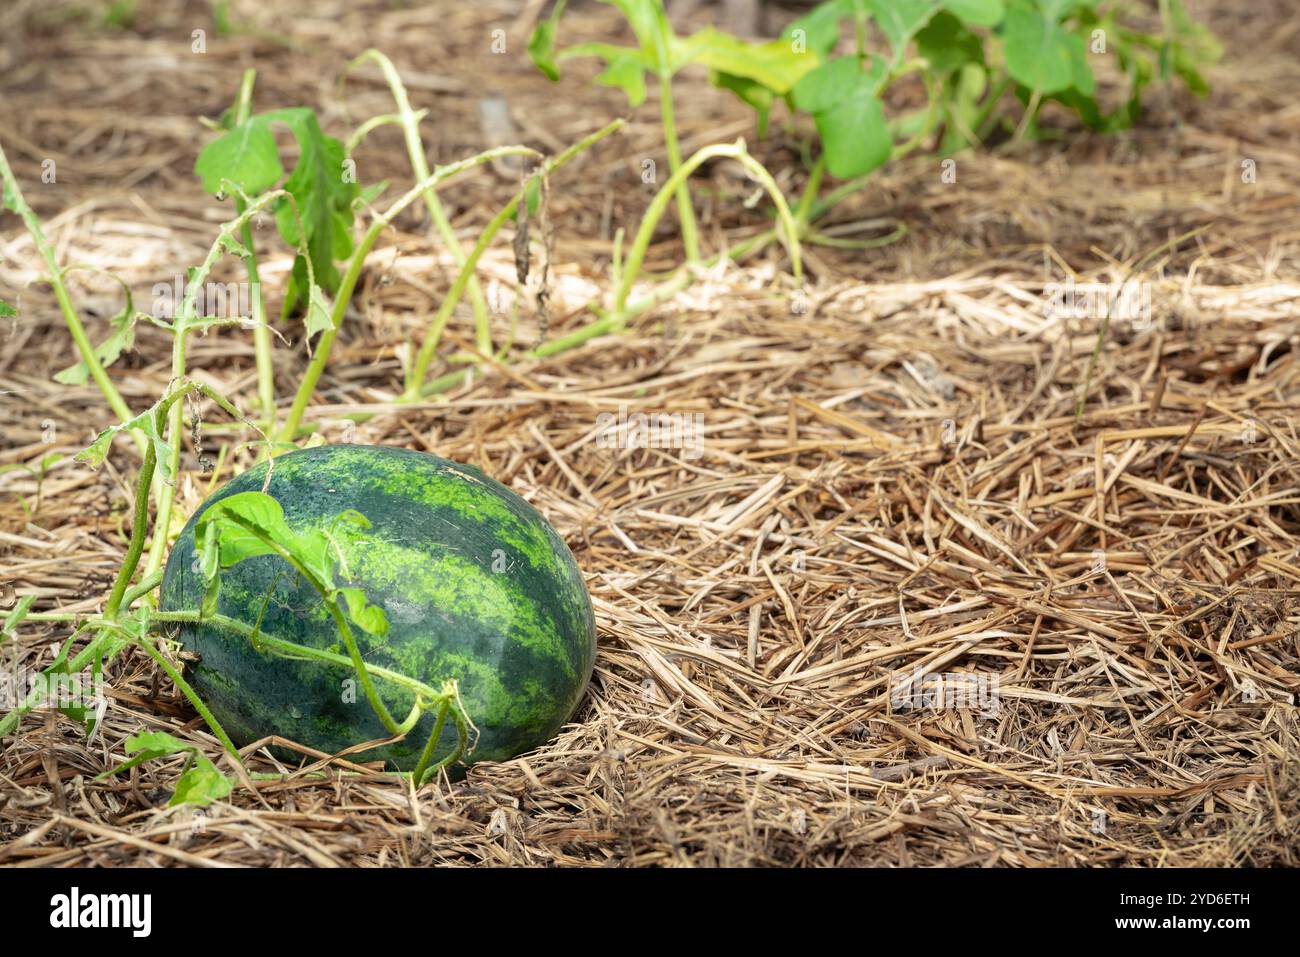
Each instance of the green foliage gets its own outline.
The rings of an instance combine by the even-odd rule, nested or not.
[[[9,318],[16,317],[17,313],[15,309],[2,300],[0,300],[0,318]]]
[[[1127,127],[1137,120],[1143,88],[1157,76],[1164,81],[1177,77],[1198,96],[1209,90],[1200,68],[1217,60],[1222,50],[1207,29],[1189,19],[1180,0],[1160,0],[1161,34],[1148,34],[1125,27],[1101,0],[826,0],[790,24],[774,43],[746,43],[709,28],[682,40],[672,33],[659,0],[610,0],[622,10],[637,36],[638,48],[585,43],[556,52],[557,27],[563,5],[535,31],[529,54],[551,79],[559,78],[558,62],[572,56],[597,56],[608,64],[597,82],[623,87],[633,107],[645,99],[645,72],[657,74],[661,82],[691,62],[706,65],[716,86],[729,90],[758,111],[760,136],[778,99],[812,116],[822,142],[827,171],[841,178],[858,178],[935,132],[944,152],[978,143],[999,121],[1000,96],[1009,88],[1031,113],[1025,126],[1032,131],[1041,103],[1051,100],[1072,110],[1091,128],[1106,131]],[[924,111],[887,121],[883,102],[885,90],[901,76],[920,71],[931,99]],[[1099,105],[1093,66],[1099,56],[1112,56],[1129,81],[1129,96],[1109,114]],[[855,52],[837,56],[844,24],[852,25]],[[883,43],[883,50],[870,49],[872,35]]]
[[[622,89],[633,107],[639,105],[646,97],[645,73],[651,74],[665,84],[679,71],[693,64],[707,68],[713,84],[731,90],[762,111],[771,104],[771,97],[785,95],[803,75],[819,64],[815,54],[794,49],[788,42],[748,43],[709,26],[685,38],[676,35],[669,24],[661,0],[603,0],[619,7],[631,25],[638,45],[632,48],[603,43],[584,43],[557,51],[558,22],[565,5],[558,4],[551,17],[535,29],[527,49],[535,64],[552,80],[559,80],[559,62],[576,57],[595,57],[606,62],[606,68],[597,78],[598,83]]]
[[[212,762],[195,747],[161,731],[143,731],[128,739],[124,751],[133,757],[98,776],[98,780],[121,773],[147,761],[176,754],[187,754],[185,768],[178,781],[169,806],[188,804],[205,806],[229,796],[233,789],[233,782],[220,772]]]
[[[284,173],[273,129],[278,123],[290,129],[298,144],[299,154],[292,172],[281,187],[293,198],[276,202],[275,213],[278,230],[285,241],[306,251],[296,257],[286,297],[285,311],[310,298],[312,281],[332,293],[338,290],[341,277],[335,262],[349,258],[352,252],[353,204],[361,192],[350,171],[342,142],[323,133],[313,111],[307,108],[288,108],[259,113],[240,124],[230,126],[222,136],[208,144],[201,152],[194,168],[207,191],[220,196],[232,188],[247,197],[255,197],[279,185]],[[228,244],[235,244],[233,237],[227,237]]]
[[[863,174],[887,162],[892,148],[892,140],[878,92],[887,68],[885,61],[877,55],[865,71],[858,57],[847,56],[831,60],[804,77],[793,90],[793,101],[798,108],[812,114],[823,143],[827,168],[833,175],[845,178]]]
[[[336,546],[329,531],[314,528],[298,531],[288,525],[279,502],[263,492],[243,492],[216,502],[205,511],[195,526],[195,547],[200,557],[200,569],[209,589],[205,607],[214,611],[220,570],[259,555],[279,555],[314,586],[328,605],[336,605],[342,599],[354,624],[369,634],[381,636],[387,633],[388,623],[381,608],[367,603],[362,589],[347,587],[341,588],[335,584]],[[355,510],[346,510],[334,520],[365,528],[371,527],[369,521]]]

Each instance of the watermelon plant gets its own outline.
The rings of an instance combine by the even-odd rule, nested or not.
[[[364,449],[373,486],[352,488],[375,522],[332,494],[320,499],[312,475],[339,491],[336,455],[357,455],[357,450],[319,449],[270,457],[294,446],[303,417],[372,247],[397,215],[460,173],[506,156],[543,160],[475,244],[432,327],[407,393],[417,398],[432,391],[423,380],[439,333],[472,280],[477,260],[526,197],[545,195],[545,178],[623,124],[615,121],[549,160],[524,146],[500,147],[428,172],[371,221],[354,243],[351,221],[381,190],[351,183],[345,145],[324,135],[310,110],[251,112],[252,71],[245,74],[238,101],[217,126],[222,135],[203,151],[196,168],[213,194],[235,197],[237,216],[222,225],[203,263],[188,271],[183,299],[167,317],[136,313],[130,296],[108,339],[94,346],[72,302],[65,276],[2,151],[3,206],[21,216],[42,257],[81,361],[59,375],[97,383],[119,421],[77,458],[93,466],[103,462],[115,437],[130,435],[141,457],[126,553],[100,615],[34,613],[27,595],[2,620],[5,635],[29,618],[74,626],[38,684],[0,723],[0,737],[14,732],[23,716],[46,702],[93,730],[96,720],[81,702],[56,702],[50,689],[80,689],[87,668],[97,682],[106,662],[130,645],[143,649],[191,703],[235,762],[241,758],[223,717],[243,743],[260,718],[278,718],[266,731],[325,746],[358,750],[374,737],[388,738],[378,756],[421,783],[467,759],[502,758],[544,741],[573,710],[590,674],[594,636],[590,606],[571,555],[542,518],[515,495],[474,470],[417,453]],[[307,338],[319,337],[284,422],[279,419],[274,383],[259,376],[260,423],[244,418],[231,401],[187,374],[189,335],[223,325],[268,330],[249,224],[265,212],[297,252],[287,298],[302,304]],[[185,431],[183,409],[192,406],[196,450],[202,402],[210,402],[262,436],[261,478],[240,477],[191,519],[164,572]],[[105,369],[132,346],[134,323],[149,320],[172,337],[172,384],[155,406],[136,416],[121,398]],[[187,804],[222,797],[225,779],[190,746],[137,735],[125,766],[182,752],[188,754],[176,797]],[[241,258],[257,293],[252,316],[203,316],[199,295],[216,264],[227,254]],[[498,547],[487,550],[491,579],[459,566],[460,578],[394,586],[395,563],[378,564],[377,538],[386,537],[390,559],[406,548],[421,566],[452,569],[471,536],[486,548],[496,533]],[[186,640],[213,656],[246,651],[247,692],[237,703],[222,671],[194,663],[191,685],[180,662]],[[282,565],[254,613],[238,602],[270,560]],[[299,159],[286,179],[272,130],[282,125],[298,139]],[[254,707],[268,680],[284,694],[282,711]],[[481,520],[450,543],[446,525],[458,511]],[[305,618],[278,619],[272,596],[297,603]],[[324,719],[332,701],[360,706]],[[295,710],[311,707],[318,720],[296,721]],[[410,540],[417,526],[429,536],[421,547]],[[360,460],[349,460],[348,475],[358,481]],[[189,604],[191,585],[200,587],[199,601]],[[349,680],[360,690],[346,702]],[[286,637],[269,628],[293,625]],[[313,513],[307,502],[334,509]],[[328,687],[331,698],[311,698]]]
[[[504,759],[545,742],[572,715],[590,679],[595,653],[594,619],[581,575],[563,540],[529,504],[476,469],[410,450],[359,446],[320,446],[271,458],[219,489],[191,518],[162,572],[147,574],[133,586],[151,523],[149,490],[156,468],[168,479],[165,431],[171,407],[188,397],[202,395],[253,428],[224,397],[204,384],[187,380],[134,420],[107,429],[77,458],[94,466],[105,460],[115,436],[134,430],[144,434],[147,451],[137,481],[131,539],[102,613],[75,626],[39,685],[0,723],[1,738],[60,687],[79,688],[79,677],[89,666],[97,683],[105,662],[132,644],[144,650],[186,696],[235,762],[240,748],[273,734],[327,751],[363,752],[424,784],[444,769],[457,774],[469,760]],[[222,777],[207,760],[192,756],[176,793],[192,804],[223,796]],[[6,634],[26,619],[72,621],[74,615],[30,613],[30,596],[4,618]],[[137,739],[125,767],[178,750]],[[94,729],[83,704],[76,700],[58,709]],[[158,609],[147,599],[161,585]]]
[[[885,163],[931,143],[941,155],[984,142],[1001,130],[1042,136],[1038,123],[1043,105],[1053,101],[1075,112],[1090,129],[1107,132],[1133,125],[1139,114],[1143,90],[1154,79],[1180,78],[1198,96],[1209,91],[1200,69],[1222,53],[1212,34],[1189,18],[1180,0],[1157,0],[1161,31],[1149,34],[1130,25],[1125,4],[1093,0],[826,0],[790,24],[775,42],[745,43],[711,28],[682,39],[671,30],[661,0],[608,0],[625,15],[639,44],[632,48],[592,42],[557,48],[563,0],[534,31],[528,52],[550,79],[559,80],[558,64],[572,57],[598,57],[607,64],[596,82],[622,88],[633,107],[645,100],[644,72],[659,79],[666,152],[674,172],[680,164],[670,90],[671,76],[693,63],[707,67],[712,84],[731,91],[757,111],[760,136],[764,135],[775,102],[811,117],[822,146],[795,211],[800,240],[861,249],[893,241],[906,232],[901,226],[888,236],[855,240],[826,235],[811,225],[843,199],[867,185],[867,175]],[[1108,112],[1099,103],[1091,57],[1110,55],[1129,86],[1124,102]],[[885,96],[891,86],[915,74],[927,94],[924,107],[888,117]],[[678,197],[684,243],[690,259],[698,259],[690,201],[683,188]],[[733,259],[777,238],[776,231],[727,251]],[[1009,90],[1023,106],[1019,120],[1002,109]],[[825,174],[847,181],[824,196],[818,196]],[[852,35],[846,46],[842,32],[847,27]]]

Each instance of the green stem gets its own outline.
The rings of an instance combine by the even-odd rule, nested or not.
[[[164,572],[160,569],[147,576],[134,586],[127,589],[123,602],[123,607],[130,608],[136,600],[147,594],[160,584],[163,578]]]
[[[405,87],[397,70],[389,58],[378,50],[370,49],[348,64],[346,73],[367,60],[375,62],[383,73],[398,109],[398,118],[403,130],[406,148],[413,173],[417,181],[425,181],[431,177],[423,143],[419,131],[419,122],[424,113],[412,110]],[[449,219],[432,186],[422,191],[422,199],[443,242],[450,252],[457,267],[464,267],[466,257]],[[468,285],[468,293],[474,316],[478,349],[485,355],[492,352],[491,334],[486,299],[476,276],[472,276]]]
[[[244,263],[252,297],[252,315],[258,398],[261,416],[269,428],[273,428],[276,410],[274,381],[273,344],[270,330],[266,323],[266,313],[251,222],[245,221],[241,233],[241,243],[247,251]],[[250,68],[243,73],[234,120],[235,126],[241,126],[250,119],[253,88],[257,70]],[[248,203],[240,195],[236,200],[236,212],[242,215]]]
[[[205,616],[196,611],[156,611],[150,613],[150,621],[196,624],[219,627],[231,631],[274,651],[284,657],[318,660],[324,663],[345,666],[349,666],[353,663],[348,655],[311,647],[278,638],[236,619],[220,614]],[[438,692],[428,685],[400,673],[374,665],[366,665],[369,673],[432,700],[438,698]]]
[[[278,443],[291,442],[298,431],[303,415],[324,370],[367,256],[382,232],[399,213],[443,181],[466,170],[506,156],[519,155],[537,156],[536,151],[519,145],[486,151],[468,159],[437,169],[400,198],[385,212],[373,221],[352,255],[336,296],[331,314],[331,327],[321,334],[311,361],[300,384],[285,422],[277,434]]]
[[[194,690],[165,656],[145,637],[135,641],[158,665],[194,707],[224,747],[236,760],[240,761],[239,752],[220,723]]]
[[[783,195],[766,169],[749,155],[741,140],[733,144],[718,144],[700,149],[674,173],[652,200],[646,212],[630,249],[623,271],[622,283],[616,294],[613,313],[624,314],[631,289],[638,275],[655,228],[665,211],[669,198],[696,168],[712,158],[725,157],[737,160],[771,195],[785,232],[784,240],[790,255],[793,273],[796,280],[802,280],[802,267],[797,226]]]
[[[71,300],[62,271],[55,257],[53,249],[44,235],[39,219],[26,202],[4,152],[0,146],[0,207],[8,207],[19,215],[28,231],[49,272],[49,280],[72,338],[82,359],[111,409],[122,422],[132,419],[131,411],[111,380],[99,359]],[[143,455],[147,443],[145,438],[137,432],[132,436]]]
[[[178,400],[195,391],[200,391],[231,415],[247,424],[238,410],[212,389],[197,382],[188,382],[159,404],[159,413],[168,412],[168,460],[156,475],[155,490],[157,506],[153,523],[153,541],[149,542],[149,557],[144,570],[146,577],[154,575],[162,566],[162,558],[168,546],[172,529],[172,510],[175,500],[175,481],[181,470],[181,438],[185,425],[184,408]],[[188,319],[195,307],[194,300],[220,254],[221,239],[217,238],[206,261],[194,272],[194,280],[186,293],[175,321],[172,343],[172,360],[173,382],[180,381],[185,373],[185,341]],[[241,220],[252,215],[281,195],[277,190],[262,196],[245,211],[221,228],[222,235],[229,235],[239,228]]]
[[[823,152],[816,160],[811,170],[803,192],[795,212],[795,218],[801,230],[808,225],[811,212],[825,172],[825,153]]]
[[[528,187],[527,182],[497,214],[483,231],[429,327],[416,358],[408,374],[402,401],[416,401],[433,358],[443,329],[457,305],[469,279],[479,260],[496,234],[525,198]],[[556,156],[545,161],[539,171],[533,174],[533,178],[550,176],[592,145],[621,128],[623,121],[617,120],[583,139]]]
[[[438,711],[435,720],[434,726],[413,772],[413,777],[418,787],[425,781],[425,772],[437,748],[451,703],[450,699],[444,696],[438,707]]]
[[[257,198],[235,218],[222,226],[204,261],[189,278],[184,297],[174,316],[172,352],[172,383],[181,381],[185,375],[186,345],[189,323],[196,318],[196,301],[213,267],[226,250],[226,241],[234,236],[259,211],[288,193],[276,189]],[[155,531],[145,570],[145,575],[151,575],[159,569],[169,542],[176,480],[179,470],[183,429],[183,406],[174,400],[179,394],[172,400],[167,427],[168,459],[158,476],[155,492],[157,500]]]
[[[155,444],[149,442],[146,447],[145,458],[137,478],[132,533],[125,558],[116,578],[105,608],[105,619],[116,620],[132,576],[136,569],[143,551],[149,524],[149,507],[151,486],[157,460]]]
[[[422,702],[418,697],[406,720],[399,723],[393,718],[386,705],[379,696],[355,640],[353,633],[334,596],[324,583],[283,544],[270,538],[259,526],[237,514],[226,512],[220,517],[255,537],[278,555],[315,588],[329,612],[348,651],[350,660],[365,693],[368,702],[387,730],[392,734],[404,734],[412,728],[418,720],[422,709]]]
[[[662,124],[664,129],[666,150],[671,174],[675,176],[680,171],[683,162],[677,134],[671,86],[671,72],[662,69],[659,74],[659,84]],[[685,256],[688,262],[698,262],[700,258],[700,249],[696,222],[688,185],[683,177],[677,183],[675,194]]]

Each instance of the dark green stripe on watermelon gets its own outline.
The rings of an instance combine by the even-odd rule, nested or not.
[[[438,690],[447,678],[456,678],[465,708],[480,734],[470,761],[503,760],[546,743],[574,713],[592,672],[596,633],[590,601],[578,567],[564,542],[540,514],[516,494],[475,468],[409,449],[334,444],[277,456],[267,492],[279,502],[291,527],[329,528],[339,547],[336,583],[359,585],[387,616],[390,630],[381,639],[353,629],[365,662],[413,676]],[[178,636],[185,648],[202,656],[188,674],[197,691],[239,745],[274,733],[329,753],[387,735],[350,668],[257,652],[247,638],[210,625],[186,625]],[[219,612],[252,625],[265,604],[262,628],[267,634],[313,647],[345,651],[316,591],[276,556],[258,556],[222,572]],[[261,490],[268,469],[265,462],[229,482],[196,510],[172,549],[160,592],[163,610],[197,610],[204,592],[194,553],[194,523],[212,503],[239,492]],[[356,760],[384,759],[395,769],[412,770],[432,729],[434,715],[428,713],[403,741],[358,754]],[[381,696],[399,721],[414,703],[409,692],[378,680]],[[372,523],[368,530],[333,519],[346,509],[356,509]],[[439,757],[454,748],[456,731],[449,720],[439,745]]]

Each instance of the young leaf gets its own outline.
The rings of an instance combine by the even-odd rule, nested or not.
[[[228,568],[248,558],[277,553],[271,542],[276,542],[289,549],[290,541],[298,538],[287,526],[280,503],[269,495],[259,492],[242,492],[214,503],[203,512],[195,526],[196,547],[202,555],[212,546],[208,544],[210,536],[216,535],[220,568]],[[233,516],[241,520],[243,524],[226,520]]]
[[[284,187],[295,199],[316,283],[329,292],[337,290],[340,278],[335,262],[350,256],[353,246],[351,231],[354,218],[352,203],[359,188],[344,175],[345,152],[339,140],[323,134],[313,111],[303,108],[272,111],[261,116],[271,123],[284,121],[292,130],[299,145],[299,159]],[[283,239],[292,245],[300,244],[298,220],[291,205],[286,201],[277,205],[277,224]],[[286,296],[286,311],[291,311],[301,295],[309,292],[305,265],[298,256]]]
[[[319,333],[334,329],[332,317],[332,304],[320,286],[312,285],[310,290],[305,324],[308,341]]]
[[[154,446],[159,473],[165,481],[171,481],[172,477],[169,461],[171,447],[157,427],[156,415],[159,405],[168,397],[164,398],[144,412],[127,421],[103,430],[91,445],[77,453],[73,460],[88,464],[95,469],[102,465],[107,455],[113,439],[119,433],[133,429],[139,429],[144,433],[148,441]]]
[[[1197,67],[1212,65],[1221,59],[1223,50],[1221,45],[1208,28],[1193,21],[1187,14],[1181,0],[1169,0],[1169,36],[1159,58],[1162,79],[1168,79],[1170,72],[1178,75],[1195,95],[1203,97],[1209,94],[1209,86]]]
[[[629,50],[609,60],[605,69],[596,78],[596,82],[601,85],[622,89],[629,100],[629,106],[636,107],[645,101],[647,93],[645,82],[645,61],[638,51]]]
[[[326,593],[334,592],[334,564],[329,537],[319,529],[309,529],[299,532],[289,528],[278,500],[262,492],[242,492],[219,501],[208,507],[195,525],[195,542],[201,554],[211,536],[218,536],[220,568],[228,568],[251,557],[276,554],[282,549],[290,555],[313,581],[313,586]]]
[[[559,0],[549,18],[538,23],[529,40],[527,51],[536,66],[552,81],[559,81],[559,72],[556,60],[556,40],[559,22],[566,4],[566,0]]]
[[[194,166],[208,192],[219,193],[227,180],[252,197],[275,187],[284,174],[273,132],[274,123],[287,125],[298,143],[298,160],[283,188],[292,195],[298,211],[285,199],[275,206],[277,225],[285,242],[306,247],[316,283],[331,292],[337,290],[340,277],[335,262],[352,254],[353,202],[359,194],[359,187],[345,172],[345,150],[337,139],[324,135],[312,110],[305,108],[287,108],[259,114],[205,146]],[[309,289],[308,272],[301,256],[296,258],[287,291],[285,309],[288,313]],[[247,250],[232,238],[224,243],[226,248],[242,256]],[[299,217],[305,237],[300,237]]]
[[[129,738],[125,745],[125,754],[135,755],[125,762],[97,776],[95,780],[101,780],[130,769],[148,760],[177,753],[196,751],[195,747],[184,742],[165,732],[142,732]]]
[[[283,173],[274,136],[264,117],[254,117],[205,146],[195,163],[195,173],[201,177],[204,190],[215,195],[224,191],[224,181],[230,181],[251,196],[264,192],[280,181]]]
[[[17,316],[17,311],[12,307],[2,300],[0,300],[0,318],[11,318]]]
[[[758,135],[761,139],[766,133],[770,111],[775,98],[773,91],[759,82],[744,77],[711,70],[710,81],[716,88],[729,90],[758,113]]]
[[[840,20],[853,11],[853,3],[848,0],[826,0],[808,13],[794,21],[781,34],[785,42],[796,45],[792,49],[805,49],[823,58],[828,56],[839,40]]]
[[[233,788],[232,782],[222,774],[211,761],[199,752],[197,748],[163,732],[142,732],[128,739],[125,746],[126,753],[133,756],[125,762],[97,776],[97,781],[137,766],[145,761],[178,753],[191,753],[193,765],[181,775],[169,806],[184,804],[206,805],[230,795]]]
[[[984,63],[983,45],[980,37],[973,33],[955,16],[942,10],[921,30],[916,34],[915,40],[918,52],[927,60],[933,73],[940,75],[949,73],[968,63]]]
[[[828,171],[841,179],[858,177],[878,167],[888,160],[892,147],[892,140],[877,91],[886,71],[884,60],[876,56],[870,71],[863,71],[857,57],[844,57],[831,61],[808,74],[793,89],[793,98],[797,107],[812,114],[823,143]]]
[[[1004,52],[1007,69],[1014,80],[1033,91],[1046,95],[1056,93],[1073,86],[1090,95],[1094,87],[1083,40],[1060,26],[1055,20],[1023,5],[1017,5],[1008,10],[1004,24]]]
[[[691,63],[701,64],[715,71],[749,79],[761,84],[780,96],[784,95],[805,75],[819,65],[819,59],[815,54],[795,51],[789,42],[780,40],[761,44],[747,43],[709,27],[690,36],[682,45],[682,55]]]
[[[345,600],[349,616],[357,626],[367,633],[379,637],[386,635],[388,630],[388,622],[381,607],[368,603],[364,590],[357,587],[346,587],[338,590]]]
[[[205,806],[229,796],[233,789],[233,782],[220,772],[210,760],[201,754],[195,752],[194,765],[181,775],[177,783],[175,791],[167,806],[190,804]]]

